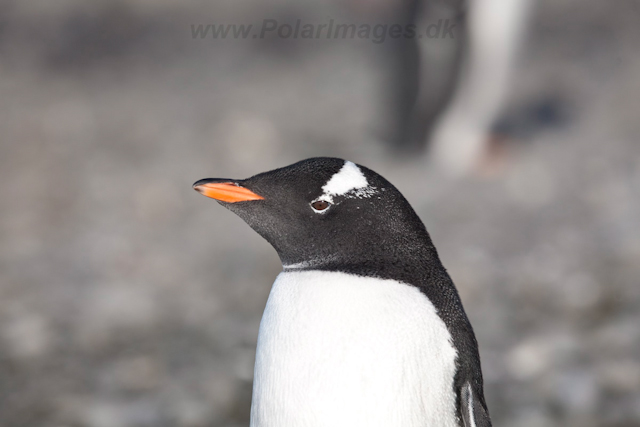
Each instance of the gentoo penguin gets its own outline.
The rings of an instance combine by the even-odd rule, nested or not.
[[[426,228],[405,198],[392,184],[370,169],[337,158],[311,158],[286,167],[259,174],[244,180],[211,178],[195,182],[194,189],[212,198],[239,216],[275,248],[283,264],[283,270],[273,284],[260,325],[255,364],[250,426],[258,427],[487,427],[491,424],[483,393],[483,382],[476,339],[453,283],[439,259]]]

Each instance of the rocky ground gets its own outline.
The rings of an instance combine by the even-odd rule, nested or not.
[[[208,176],[244,177],[314,155],[340,156],[370,166],[393,182],[412,203],[425,222],[461,294],[481,346],[488,403],[496,426],[640,426],[640,105],[640,3],[633,1],[543,0],[537,6],[511,89],[505,115],[542,103],[561,105],[561,118],[554,126],[529,129],[508,142],[503,164],[487,173],[452,179],[430,167],[427,158],[399,159],[378,140],[386,53],[369,42],[192,40],[190,23],[257,22],[269,15],[283,20],[302,15],[313,21],[344,13],[339,3],[301,1],[294,7],[281,1],[191,2],[181,6],[168,1],[23,2],[0,0],[0,327],[0,426],[158,427],[163,426],[247,426],[255,342],[262,309],[280,264],[273,250],[236,217],[190,189],[193,181]]]

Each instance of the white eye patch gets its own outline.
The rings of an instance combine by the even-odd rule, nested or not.
[[[345,196],[351,198],[358,198],[369,197],[377,192],[376,187],[371,187],[363,173],[357,165],[350,161],[346,161],[341,169],[330,178],[322,188],[323,194],[312,202],[321,201],[326,201],[333,204],[333,196]]]
[[[342,168],[337,173],[333,175],[327,183],[322,187],[323,191],[326,195],[343,195],[352,190],[368,187],[368,183],[364,175],[357,165],[349,161],[346,161]]]

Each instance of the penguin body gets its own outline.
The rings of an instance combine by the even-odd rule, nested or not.
[[[417,288],[392,280],[358,276],[346,273],[321,271],[292,271],[280,273],[273,286],[261,323],[256,358],[251,422],[252,426],[340,426],[421,427],[426,425],[454,427],[455,395],[453,391],[456,352],[450,342],[450,334],[431,303]]]
[[[260,326],[256,356],[251,414],[251,427],[301,426],[310,427],[360,426],[409,427],[489,427],[491,423],[484,399],[482,376],[476,340],[454,285],[441,263],[424,225],[400,192],[381,176],[366,168],[344,160],[331,158],[313,158],[244,180],[208,179],[198,181],[193,187],[206,196],[214,198],[243,219],[277,250],[284,268],[273,285]]]

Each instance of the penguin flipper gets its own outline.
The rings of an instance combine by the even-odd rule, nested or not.
[[[464,427],[491,427],[492,425],[489,415],[487,411],[480,402],[480,400],[474,397],[473,391],[471,386],[468,382],[463,385],[460,396],[460,414],[461,414]]]

